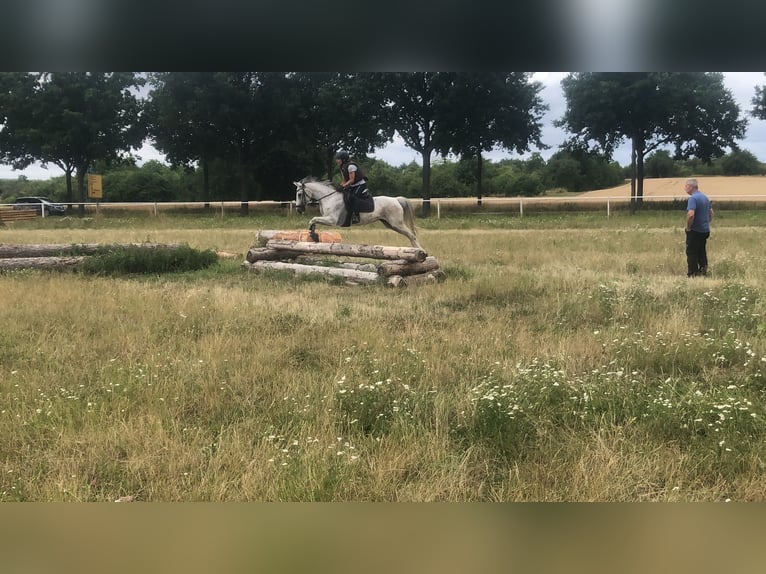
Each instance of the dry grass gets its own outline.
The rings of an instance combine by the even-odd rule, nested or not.
[[[716,176],[712,177],[698,177],[699,186],[701,190],[713,199],[758,199],[762,201],[766,198],[766,177],[758,176],[741,176],[735,177]],[[644,197],[650,199],[655,197],[685,199],[687,196],[684,190],[685,178],[658,178],[644,180]],[[587,192],[581,195],[585,197],[630,197],[630,182],[617,187]]]
[[[421,230],[423,243],[448,272],[445,283],[398,291],[243,273],[235,259],[208,271],[174,276],[110,279],[38,272],[0,273],[0,437],[0,500],[106,501],[129,495],[144,501],[321,501],[724,500],[762,500],[765,427],[761,426],[764,358],[762,232],[748,217],[742,225],[735,217],[715,232],[710,244],[712,278],[689,282],[684,276],[683,233],[659,214],[627,228],[611,222],[578,230],[561,221],[501,219],[478,229],[451,229],[448,220]],[[150,226],[2,230],[4,242],[187,242],[193,247],[246,253],[258,230],[241,226],[202,228],[167,218]],[[344,241],[402,245],[397,236],[380,228],[344,231]],[[483,407],[481,396],[493,391],[503,410]],[[725,417],[712,428],[693,421],[717,421],[719,411]]]

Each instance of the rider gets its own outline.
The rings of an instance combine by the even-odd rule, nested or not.
[[[344,150],[339,150],[335,156],[336,164],[340,167],[341,173],[341,189],[343,192],[345,205],[350,217],[347,215],[346,219],[342,227],[348,227],[353,223],[360,223],[360,218],[357,203],[357,198],[366,198],[370,195],[367,189],[367,182],[364,174],[357,164],[351,160],[348,151]]]

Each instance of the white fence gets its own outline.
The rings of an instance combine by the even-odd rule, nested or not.
[[[564,206],[586,206],[601,205],[607,217],[611,216],[613,209],[628,206],[632,200],[628,196],[557,196],[555,197],[483,197],[480,202],[476,197],[446,198],[434,198],[430,200],[432,211],[438,219],[442,214],[442,210],[459,210],[464,213],[493,213],[493,208],[498,213],[516,212],[523,217],[525,210],[549,207],[564,210]],[[114,211],[144,212],[156,216],[163,212],[180,210],[199,211],[207,210],[222,215],[240,213],[243,205],[247,204],[249,214],[256,215],[263,212],[292,215],[295,207],[294,201],[210,201],[208,202],[79,202],[67,203],[70,213],[77,213],[81,204],[87,213],[96,213]],[[729,203],[766,203],[766,195],[725,195],[719,196],[708,194],[714,205],[725,205]],[[688,196],[676,194],[663,196],[647,196],[643,198],[643,203],[658,202],[686,202]],[[423,200],[419,198],[411,198],[412,205],[417,209],[422,207]],[[590,207],[588,211],[596,211]]]

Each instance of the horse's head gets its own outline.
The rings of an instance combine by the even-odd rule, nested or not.
[[[305,179],[298,182],[294,182],[296,189],[296,196],[295,201],[296,209],[297,213],[302,214],[305,210],[305,208],[308,202],[307,198],[307,194],[305,186]]]
[[[340,192],[329,180],[319,181],[312,177],[306,177],[301,180],[293,183],[296,187],[296,198],[295,203],[297,213],[304,213],[306,205],[321,205],[324,199]]]

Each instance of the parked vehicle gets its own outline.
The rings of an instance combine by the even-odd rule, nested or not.
[[[63,204],[54,203],[45,197],[21,197],[16,199],[16,201],[13,205],[13,210],[29,210],[33,209],[37,211],[37,213],[42,215],[44,210],[46,216],[53,215],[63,215],[67,210],[67,206]]]

